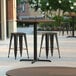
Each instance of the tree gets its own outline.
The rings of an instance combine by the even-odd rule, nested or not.
[[[48,11],[56,10],[54,11],[58,10],[56,9],[63,10],[63,12],[67,12],[65,11],[69,12],[72,11],[76,11],[75,9],[71,9],[71,8],[76,0],[54,0],[56,1],[52,0],[29,0],[29,2],[35,10],[36,11],[37,11],[39,7],[42,11],[47,11],[50,10]]]

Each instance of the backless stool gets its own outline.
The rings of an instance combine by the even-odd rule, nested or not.
[[[48,31],[45,31],[43,34],[42,32],[41,43],[40,47],[39,58],[41,54],[41,50],[43,47],[42,48],[43,40],[44,36],[45,37],[45,41],[46,41],[46,34],[48,37],[48,50],[49,48],[49,42],[50,42],[51,55],[52,57],[53,55],[54,43],[54,36],[56,39],[57,46],[59,57],[60,59],[60,53],[58,40],[57,33]],[[45,46],[47,45],[45,42]],[[49,41],[49,40],[50,40],[51,41]]]
[[[13,38],[14,40],[14,53],[15,59],[16,59],[18,48],[18,39],[19,41],[19,45],[20,55],[22,58],[22,50],[25,49],[27,52],[28,59],[29,57],[28,50],[26,37],[26,33],[23,33],[20,32],[16,33],[11,33],[11,35],[9,47],[8,58],[9,58],[10,51],[12,48],[11,47]],[[26,48],[24,48],[23,47],[23,36],[24,38]]]

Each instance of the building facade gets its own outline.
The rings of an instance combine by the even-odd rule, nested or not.
[[[29,3],[28,4],[27,0],[21,0],[23,2],[18,5],[17,4],[18,1],[20,1],[20,0],[16,1],[18,0],[1,0],[0,1],[0,40],[4,40],[8,38],[9,36],[10,38],[10,34],[13,32],[17,32],[17,24],[16,20],[21,18],[25,17],[25,18],[30,16],[34,17],[35,16],[40,16],[42,15],[38,12],[40,11],[35,12],[34,9],[31,9]]]
[[[41,16],[41,15],[40,11],[37,11],[37,12],[32,8],[30,6],[27,0],[18,0],[21,2],[17,3],[17,18],[21,20],[24,19],[28,18],[30,15],[30,17]]]
[[[1,40],[5,40],[6,38],[10,37],[11,32],[16,32],[17,31],[16,18],[16,0],[0,0],[0,38]]]
[[[25,17],[30,15],[29,8],[30,7],[28,2],[25,1],[27,0],[20,0],[20,3],[17,3],[17,18],[20,19],[24,18]]]

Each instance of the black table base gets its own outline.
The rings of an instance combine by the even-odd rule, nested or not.
[[[69,36],[66,38],[76,38],[76,36]]]
[[[20,59],[20,61],[33,61],[33,59]]]
[[[42,63],[42,61],[45,62],[51,62],[51,60],[47,60],[43,59],[45,60],[41,59],[38,59],[37,61],[35,60],[32,61],[32,64],[38,61],[41,61]]]
[[[31,59],[22,59],[19,61],[33,61],[31,62],[32,64],[38,61],[45,62],[51,62],[51,60],[45,59],[39,59],[35,60]]]

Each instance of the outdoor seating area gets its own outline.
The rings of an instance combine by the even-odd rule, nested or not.
[[[58,33],[58,37],[59,45],[61,46],[59,46],[61,57],[60,59],[58,55],[58,51],[59,50],[55,49],[54,50],[53,56],[51,56],[50,50],[48,56],[48,60],[51,60],[51,62],[39,61],[38,61],[33,64],[31,64],[31,61],[20,61],[20,59],[27,59],[27,53],[24,49],[23,52],[23,54],[21,58],[20,55],[20,51],[17,52],[17,57],[15,61],[13,50],[12,48],[10,52],[10,56],[8,59],[8,55],[9,45],[10,39],[8,39],[4,41],[0,41],[0,50],[1,48],[0,55],[0,61],[1,59],[0,64],[0,73],[5,76],[6,76],[5,73],[6,75],[6,71],[18,68],[27,67],[37,67],[44,66],[48,66],[52,67],[52,66],[56,67],[54,66],[63,67],[74,67],[75,69],[76,65],[76,50],[75,52],[76,48],[76,44],[75,46],[76,42],[76,38],[67,38],[67,34],[65,32],[65,36],[59,35],[59,32],[56,33]],[[33,35],[25,35],[27,36],[28,46],[29,58],[32,58],[33,60]],[[38,40],[37,56],[39,59],[46,59],[46,56],[45,49],[42,49],[42,52],[40,58],[39,55],[40,47],[41,41],[40,43],[41,39],[41,35],[38,34],[37,38]],[[57,44],[56,46],[56,42],[55,41],[54,47],[56,48]],[[25,46],[25,42],[23,42],[23,46]],[[43,43],[43,47],[45,47],[45,43]],[[13,42],[12,44],[14,44]]]
[[[35,0],[0,0],[0,76],[76,76],[76,0]]]

